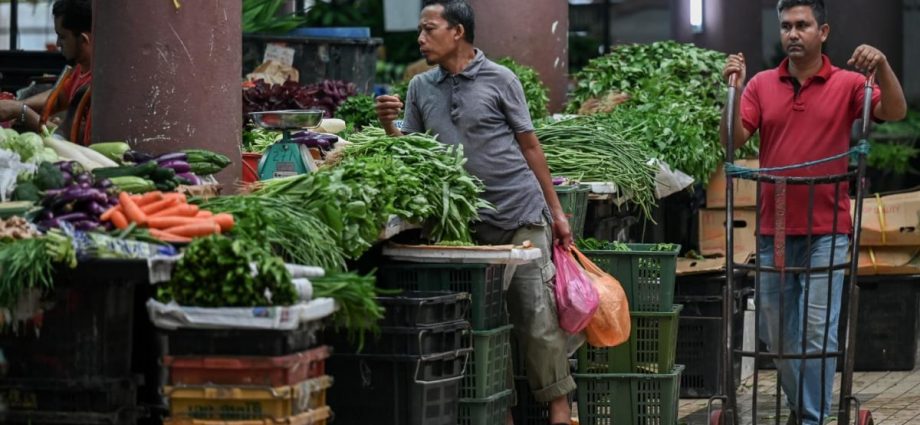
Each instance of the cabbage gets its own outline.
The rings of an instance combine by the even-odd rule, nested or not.
[[[28,132],[14,136],[7,132],[5,139],[0,140],[0,148],[9,150],[18,154],[22,162],[31,163],[37,163],[42,161],[45,156],[44,150],[45,148],[41,136],[35,133]]]

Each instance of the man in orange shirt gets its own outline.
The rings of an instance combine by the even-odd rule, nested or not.
[[[83,143],[89,140],[90,117],[89,112],[89,94],[91,81],[92,35],[91,37],[92,21],[91,0],[57,0],[53,6],[54,24],[57,35],[57,45],[70,65],[75,66],[64,74],[56,88],[23,100],[0,100],[0,121],[14,120],[14,126],[23,130],[39,131],[49,116],[67,110],[67,115],[59,130],[63,136],[76,143]]]

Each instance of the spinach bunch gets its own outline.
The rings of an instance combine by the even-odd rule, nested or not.
[[[662,160],[694,177],[697,181],[705,184],[724,156],[718,133],[721,107],[722,109],[727,88],[720,73],[726,58],[725,54],[671,41],[648,44],[623,45],[616,48],[609,54],[593,60],[575,76],[578,82],[566,110],[573,113],[587,101],[604,97],[612,92],[628,94],[632,99],[617,107],[613,114],[614,119],[632,125],[638,123],[645,124],[639,140],[648,145]]]
[[[266,248],[239,240],[232,240],[223,236],[213,235],[205,238],[197,238],[191,242],[176,266],[171,280],[157,288],[157,298],[163,302],[174,301],[183,306],[214,307],[246,307],[294,304],[298,298],[297,291],[292,282],[292,277],[281,258],[273,255]]]
[[[344,120],[346,124],[351,125],[358,130],[377,122],[377,117],[375,107],[375,101],[373,96],[360,94],[354,96],[348,97],[344,102],[340,104],[335,114],[336,118]]]

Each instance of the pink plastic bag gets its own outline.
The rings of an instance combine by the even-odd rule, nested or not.
[[[599,304],[599,295],[590,278],[576,261],[570,252],[559,245],[554,245],[554,264],[556,269],[555,290],[556,304],[560,327],[566,331],[573,334],[580,332],[590,323]]]

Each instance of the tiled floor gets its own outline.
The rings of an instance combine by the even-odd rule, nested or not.
[[[861,408],[870,410],[876,424],[893,425],[920,424],[920,370],[900,372],[854,372],[853,392],[861,404]],[[778,423],[775,412],[775,373],[771,371],[762,371],[758,383],[758,416],[757,425]],[[691,425],[709,425],[706,417],[707,400],[681,399],[679,418],[682,424]],[[752,424],[751,403],[751,396],[753,385],[753,378],[743,381],[738,393],[742,424]],[[783,411],[778,424],[784,425],[787,412]],[[839,397],[836,392],[839,388],[839,373],[835,385],[835,402]]]

